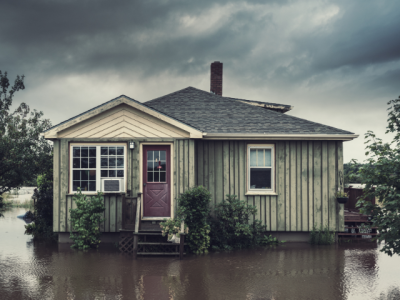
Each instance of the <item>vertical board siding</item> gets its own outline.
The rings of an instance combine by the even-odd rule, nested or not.
[[[301,231],[306,232],[311,230],[313,226],[327,225],[333,230],[340,230],[339,224],[343,223],[343,218],[339,213],[339,206],[336,202],[334,195],[338,185],[338,172],[343,169],[342,142],[329,141],[217,141],[199,140],[195,142],[197,161],[196,171],[197,177],[196,185],[203,185],[210,191],[212,199],[211,206],[213,207],[224,200],[226,194],[237,195],[239,199],[244,200],[251,205],[255,205],[258,211],[255,218],[260,220],[263,226],[269,231]],[[247,145],[256,143],[275,144],[275,183],[276,195],[246,195],[247,187]]]
[[[175,211],[178,197],[190,188],[195,186],[199,180],[203,181],[204,177],[203,174],[195,173],[196,168],[194,167],[197,165],[202,165],[203,163],[199,161],[196,164],[196,159],[195,154],[200,152],[195,149],[195,141],[187,139],[176,139],[174,146],[175,155],[174,153],[176,174],[174,177],[174,185],[176,182],[175,194],[174,192],[175,202]],[[204,150],[201,156],[204,160]]]
[[[60,206],[60,142],[59,140],[55,140],[53,146],[53,181],[53,232],[59,232],[60,230],[60,224],[59,220],[60,212],[59,210]]]

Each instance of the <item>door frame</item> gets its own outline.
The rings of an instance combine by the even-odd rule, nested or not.
[[[174,170],[174,142],[141,142],[139,149],[139,162],[140,168],[139,172],[140,184],[139,190],[142,194],[141,201],[141,220],[161,220],[165,219],[174,218],[174,201],[175,203],[174,194],[174,176],[173,178]],[[170,146],[170,202],[171,208],[170,206],[171,217],[143,217],[143,209],[144,205],[143,200],[144,200],[143,191],[143,146],[148,146],[147,145]]]

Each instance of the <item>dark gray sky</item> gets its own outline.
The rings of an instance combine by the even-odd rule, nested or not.
[[[12,81],[17,74],[26,75],[26,89],[15,96],[15,103],[26,101],[31,107],[42,111],[55,124],[120,95],[124,94],[142,102],[190,86],[209,91],[209,64],[217,60],[224,63],[224,96],[287,104],[295,107],[289,114],[354,132],[360,135],[358,139],[344,144],[345,163],[354,158],[364,160],[364,133],[371,129],[384,138],[387,115],[387,102],[400,96],[400,1],[321,1],[314,0],[290,1],[216,1],[150,0],[144,1],[110,0],[80,1],[68,0],[1,0],[0,5],[0,70],[7,71]]]

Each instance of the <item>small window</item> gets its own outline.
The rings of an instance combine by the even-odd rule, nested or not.
[[[71,165],[70,176],[70,192],[76,192],[79,186],[82,192],[93,193],[101,190],[101,179],[106,178],[124,179],[126,176],[126,146],[121,144],[117,145],[113,144],[105,145],[84,145],[72,144],[70,154]]]
[[[274,145],[248,145],[248,192],[273,192],[274,188]]]

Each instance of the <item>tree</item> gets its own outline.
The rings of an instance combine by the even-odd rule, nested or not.
[[[25,182],[30,181],[38,175],[45,172],[48,160],[51,159],[52,146],[39,134],[51,127],[50,120],[42,118],[43,113],[35,110],[31,111],[29,107],[26,103],[22,103],[16,108],[14,112],[10,112],[14,95],[16,92],[24,89],[24,76],[17,76],[13,85],[10,89],[10,83],[6,72],[3,74],[0,70],[0,195],[3,193],[20,186]]]
[[[388,120],[388,124],[386,134],[391,133],[396,134],[390,143],[385,143],[370,130],[365,134],[366,144],[366,155],[371,157],[367,158],[367,163],[359,170],[363,183],[366,184],[363,197],[357,204],[363,213],[371,215],[374,226],[378,227],[380,235],[377,240],[385,242],[381,251],[391,256],[394,254],[400,254],[400,152],[400,96],[399,99],[392,100],[388,102],[389,107]],[[378,204],[374,205],[366,200],[371,197],[376,197]]]

